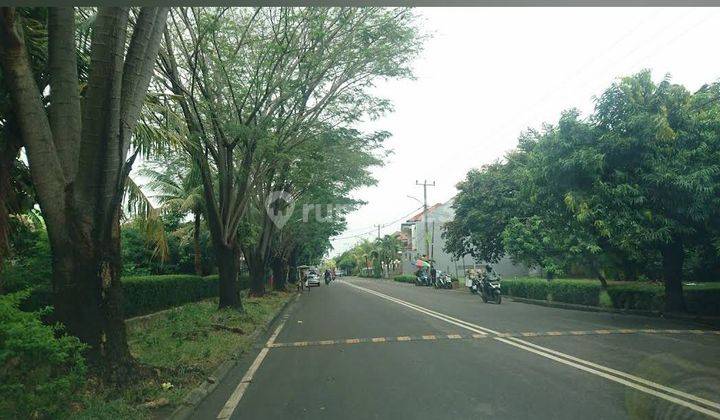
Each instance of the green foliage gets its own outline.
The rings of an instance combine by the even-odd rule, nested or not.
[[[399,275],[394,277],[394,281],[405,283],[414,283],[416,279],[416,277],[412,275]]]
[[[192,275],[166,275],[162,276],[144,276],[123,278],[122,282],[123,286],[125,316],[130,317],[140,315],[207,298],[218,296],[218,275],[213,275],[204,277]],[[250,280],[246,277],[240,277],[239,281],[241,289],[247,288]]]
[[[24,312],[19,309],[20,301],[28,295],[28,291],[0,296],[0,376],[0,411],[3,417],[14,418],[54,418],[68,411],[70,405],[77,401],[77,393],[84,383],[85,366],[81,353],[84,347],[77,338],[64,335],[60,326],[50,326],[42,323],[41,318],[47,311],[35,312]]]
[[[501,284],[503,294],[510,296],[541,300],[549,300],[580,305],[608,307],[619,309],[654,311],[663,311],[665,297],[662,285],[654,283],[624,282],[611,282],[605,292],[597,280],[582,279],[557,279],[550,281],[537,278],[504,279]],[[690,313],[713,316],[720,314],[720,283],[705,283],[685,286],[684,295]]]
[[[504,279],[501,283],[501,290],[503,294],[510,296],[514,296],[531,299],[546,300],[548,295],[548,282],[540,279]]]
[[[35,287],[39,287],[49,289],[52,277],[51,258],[50,247],[47,234],[43,229],[32,233],[28,233],[27,244],[23,246],[23,251],[16,254],[14,259],[7,262],[5,267],[0,273],[0,282],[2,285],[2,292],[9,293]]]
[[[659,310],[663,309],[663,291],[661,287],[640,283],[628,283],[624,284],[614,284],[608,287],[607,292],[612,302],[613,307],[619,309]]]
[[[557,279],[552,281],[548,282],[548,291],[553,301],[578,304],[592,306],[598,306],[601,286],[599,282],[590,280],[585,281],[581,280],[567,280]]]
[[[458,186],[459,192],[454,204],[456,218],[445,227],[446,248],[456,256],[469,255],[480,261],[495,261],[507,253],[513,260],[540,269],[549,278],[574,275],[622,280],[644,277],[654,280],[665,279],[668,310],[683,310],[681,280],[717,280],[720,272],[720,109],[720,83],[709,84],[692,93],[666,79],[654,84],[647,70],[615,82],[598,99],[594,113],[584,120],[575,109],[564,112],[556,125],[545,124],[541,130],[529,130],[521,135],[517,149],[509,153],[505,160],[470,172]],[[653,306],[653,296],[627,298],[622,294],[622,306]],[[595,300],[588,295],[583,301]]]

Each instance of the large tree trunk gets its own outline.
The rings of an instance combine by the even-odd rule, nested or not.
[[[88,357],[94,365],[104,370],[105,377],[113,382],[125,382],[134,364],[127,347],[120,278],[120,243],[119,214],[123,190],[135,157],[126,160],[132,135],[153,71],[168,8],[142,8],[136,19],[131,40],[127,43],[128,8],[99,8],[95,19],[91,44],[91,70],[86,83],[84,104],[81,111],[75,45],[74,8],[50,8],[48,16],[48,54],[52,100],[48,110],[41,101],[42,90],[35,83],[24,42],[21,25],[14,8],[1,8],[0,13],[0,58],[27,153],[30,170],[49,235],[53,256],[53,284],[57,317],[66,325],[68,331],[90,345]]]
[[[682,282],[682,272],[684,261],[684,248],[682,242],[679,238],[673,238],[672,242],[663,246],[661,250],[663,261],[663,274],[665,290],[665,312],[684,312],[686,309],[683,295]]]
[[[217,256],[217,260],[219,272],[219,308],[233,307],[242,310],[242,304],[240,299],[238,282],[239,266],[239,249],[237,245],[231,246],[226,246],[220,245],[215,247]]]
[[[196,275],[201,276],[203,275],[202,260],[201,252],[200,235],[200,212],[195,210],[194,215],[193,244],[194,246],[194,266]]]
[[[281,257],[277,257],[272,259],[272,267],[274,283],[274,290],[280,291],[285,289],[287,280],[287,263]]]
[[[9,217],[11,209],[11,194],[13,194],[11,180],[11,173],[20,148],[16,138],[13,137],[6,138],[5,146],[0,149],[0,271],[2,271],[4,259],[9,254]],[[0,279],[0,292],[2,292],[2,279]]]
[[[250,287],[249,294],[252,296],[263,296],[265,293],[265,286],[267,271],[267,265],[265,260],[252,251],[247,251],[245,254],[250,276]]]
[[[295,284],[298,280],[297,275],[297,252],[298,251],[294,250],[290,253],[289,266],[289,274],[288,279],[291,284]]]
[[[56,232],[51,237],[51,244],[53,252],[53,277],[54,299],[56,316],[62,321],[69,331],[91,347],[88,356],[91,365],[101,370],[106,378],[115,383],[125,383],[130,377],[135,365],[130,354],[126,339],[126,329],[122,302],[120,234],[119,217],[115,215],[109,234],[103,238],[94,238],[78,224],[68,225],[66,232]],[[72,242],[76,246],[67,246]]]

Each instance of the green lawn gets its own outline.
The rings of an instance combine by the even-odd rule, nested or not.
[[[149,368],[153,373],[148,379],[136,382],[130,387],[120,390],[110,390],[89,386],[82,411],[73,417],[86,419],[143,418],[152,418],[155,410],[140,407],[145,402],[166,399],[171,403],[160,410],[169,413],[189,391],[206,379],[218,365],[232,357],[238,349],[245,351],[253,344],[252,334],[272,319],[292,294],[272,292],[261,298],[244,297],[245,314],[231,309],[217,311],[217,299],[208,300],[184,305],[147,319],[141,319],[128,322],[128,339],[132,354],[141,364]]]

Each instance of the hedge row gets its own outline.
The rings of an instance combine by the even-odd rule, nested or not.
[[[414,283],[416,278],[415,276],[411,275],[399,275],[394,277],[394,281],[405,283]]]
[[[579,280],[559,279],[548,281],[536,278],[504,279],[501,284],[503,294],[530,299],[544,300],[592,306],[607,306],[619,309],[632,309],[658,311],[662,311],[664,304],[664,291],[661,285],[642,283],[609,283],[607,293],[607,298],[603,299],[602,289],[598,280]],[[702,285],[684,286],[684,294],[688,312],[705,315],[720,315],[720,283],[707,283]]]
[[[126,277],[122,279],[125,316],[129,318],[150,313],[191,302],[218,296],[218,275],[203,276],[189,275],[153,275],[145,276]],[[36,288],[22,305],[22,310],[35,310],[52,304],[52,292],[45,288]],[[247,289],[249,285],[249,277],[242,275],[239,279],[240,289]]]

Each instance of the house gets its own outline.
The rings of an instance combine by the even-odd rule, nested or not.
[[[405,232],[409,239],[410,247],[403,252],[403,273],[410,274],[416,271],[415,263],[419,257],[427,256],[434,261],[435,268],[462,278],[466,269],[478,266],[484,263],[474,261],[473,257],[467,256],[457,260],[450,254],[444,251],[445,241],[442,237],[442,226],[453,219],[454,213],[452,208],[453,198],[444,203],[438,203],[428,208],[426,212],[422,211],[409,219],[401,225],[401,232]],[[507,256],[490,266],[502,277],[526,276],[531,272],[526,266],[513,263]],[[427,233],[425,230],[426,220],[427,218]]]

